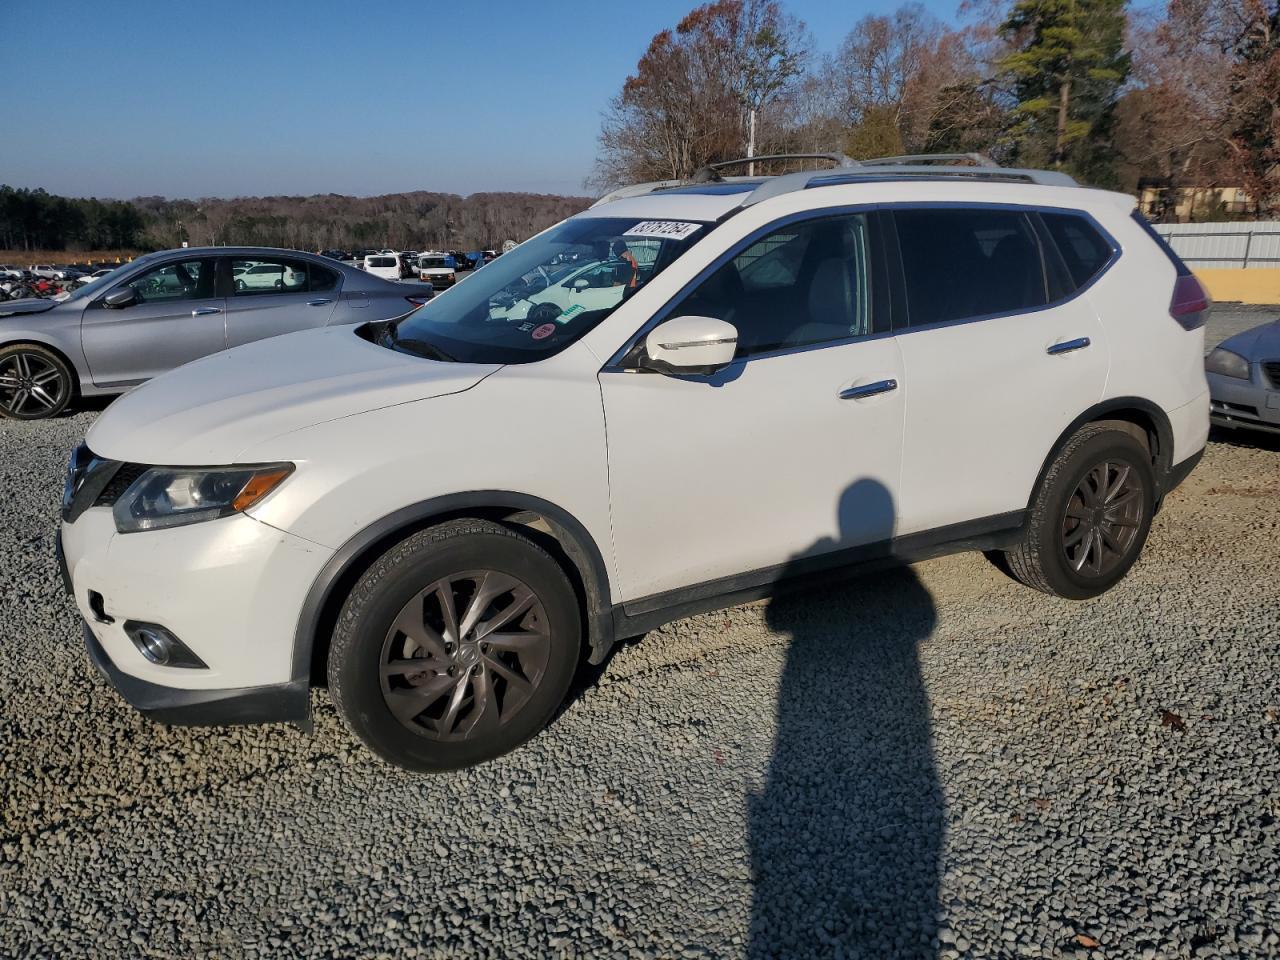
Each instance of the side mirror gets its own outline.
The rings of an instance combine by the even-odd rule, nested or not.
[[[641,360],[640,367],[667,374],[710,374],[726,366],[733,360],[737,346],[737,330],[732,324],[715,318],[700,316],[680,316],[661,323],[648,334],[645,340],[646,357]]]
[[[131,287],[126,287],[115,288],[103,298],[102,302],[105,307],[116,309],[127,307],[138,302],[137,292]]]
[[[579,278],[574,280],[572,287],[574,290],[579,291],[583,290],[589,287],[590,285],[589,281],[585,278]]]

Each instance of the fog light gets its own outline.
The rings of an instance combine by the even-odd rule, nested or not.
[[[158,665],[199,669],[207,669],[207,665],[184,644],[168,629],[157,624],[129,621],[123,625],[126,633],[140,653],[149,661]]]
[[[145,628],[137,631],[133,638],[136,645],[146,658],[157,664],[164,664],[168,662],[170,655],[170,642],[168,636],[155,629]]]

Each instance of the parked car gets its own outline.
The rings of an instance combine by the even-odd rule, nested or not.
[[[27,275],[27,271],[15,265],[5,264],[0,264],[0,279],[8,279],[17,280],[24,279]]]
[[[1149,234],[1130,196],[1078,187],[1061,173],[983,167],[886,163],[788,175],[630,187],[530,240],[399,322],[306,331],[205,358],[129,393],[98,418],[70,463],[60,535],[67,577],[93,661],[136,707],[171,723],[307,722],[310,686],[325,679],[340,716],[378,754],[407,768],[438,771],[490,759],[536,734],[557,712],[583,655],[599,664],[613,643],[688,614],[770,594],[785,583],[956,550],[1001,551],[1014,576],[1042,592],[1081,600],[1114,587],[1138,558],[1159,502],[1193,470],[1207,441],[1209,402],[1203,367],[1204,291]],[[648,270],[609,289],[613,299],[542,322],[509,318],[494,306],[569,251],[611,268],[645,254]]]
[[[298,330],[398,317],[424,302],[429,293],[384,281],[310,254],[264,248],[220,247],[170,250],[141,257],[67,293],[63,299],[22,299],[0,303],[0,417],[35,420],[61,413],[75,397],[117,393],[190,360],[248,342]],[[233,278],[269,264],[272,273],[249,275],[253,282],[233,283]],[[288,282],[277,287],[273,278]]]
[[[394,254],[371,254],[364,257],[363,270],[375,276],[391,281],[399,280],[402,276],[402,266],[399,257]]]
[[[53,267],[53,279],[61,281],[74,281],[85,275],[82,271],[70,265],[57,265]]]
[[[1219,426],[1280,434],[1280,320],[1274,320],[1230,337],[1206,356],[1205,365],[1211,396],[1211,421]]]
[[[437,252],[429,252],[418,255],[416,262],[417,275],[420,280],[430,282],[434,289],[442,289],[452,286],[456,281],[456,265],[451,255]]]
[[[456,251],[450,251],[450,255],[454,258],[456,269],[465,271],[472,269],[472,264],[469,258],[465,252],[454,250]]]
[[[57,279],[57,270],[53,265],[47,264],[33,264],[29,269],[29,273],[32,277],[41,278],[49,280]]]
[[[290,265],[279,261],[267,261],[265,262],[246,262],[233,268],[234,286],[237,291],[270,290],[296,291],[304,288],[309,284],[305,267],[297,269]]]

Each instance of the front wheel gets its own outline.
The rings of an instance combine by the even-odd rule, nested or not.
[[[1085,599],[1100,595],[1124,577],[1136,561],[1147,538],[1156,503],[1156,482],[1148,450],[1136,436],[1115,423],[1087,424],[1066,443],[1046,473],[1034,499],[1021,542],[1005,554],[1010,570],[1019,581],[1045,592],[1070,599]]]
[[[429,771],[456,769],[500,756],[536,734],[551,720],[567,693],[581,654],[581,620],[573,588],[555,560],[533,541],[498,523],[467,519],[440,524],[406,538],[378,559],[355,585],[339,616],[328,658],[329,690],[345,723],[380,756],[408,770]]]
[[[0,349],[0,417],[18,420],[36,420],[56,416],[66,409],[74,394],[74,378],[71,370],[61,358],[52,352],[36,345],[20,344]]]

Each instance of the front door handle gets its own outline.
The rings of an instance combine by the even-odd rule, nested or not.
[[[307,303],[308,306],[319,306],[329,304],[333,302],[332,299],[316,299],[308,302]]]
[[[839,395],[840,399],[863,399],[898,389],[898,382],[894,379],[888,379],[852,387],[842,390]]]
[[[1091,345],[1091,340],[1087,337],[1082,337],[1062,342],[1054,343],[1047,348],[1047,353],[1051,355],[1058,355],[1067,353],[1086,348]]]
[[[195,317],[222,313],[222,309],[214,307],[207,307],[203,308],[196,308],[191,311],[191,316]]]

